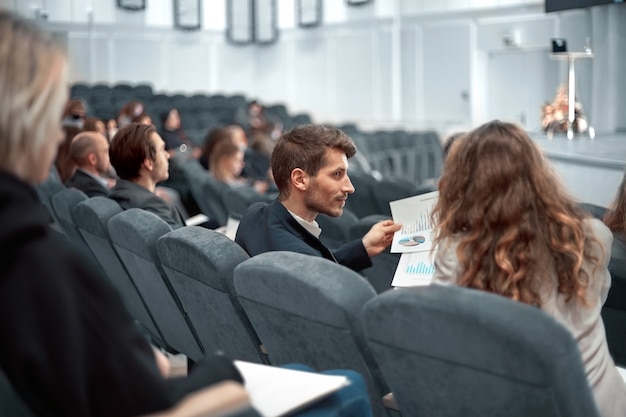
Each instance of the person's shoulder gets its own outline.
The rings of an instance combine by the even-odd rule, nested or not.
[[[597,239],[604,245],[610,246],[613,240],[613,234],[609,228],[600,220],[595,218],[584,218],[583,223],[585,229],[585,233],[593,235]]]

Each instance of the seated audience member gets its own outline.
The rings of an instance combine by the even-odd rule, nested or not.
[[[266,115],[264,106],[255,100],[253,100],[246,105],[238,109],[235,115],[235,119],[236,123],[244,128],[248,134],[253,135],[259,132],[264,132],[268,133],[271,132],[272,126],[270,126],[270,121]]]
[[[165,143],[158,134],[154,126],[133,123],[120,129],[112,140],[110,150],[110,160],[119,178],[109,194],[109,198],[118,202],[124,209],[139,208],[152,212],[160,217],[173,228],[178,228],[185,225],[182,215],[177,209],[154,193],[158,183],[168,178],[169,155],[165,149]]]
[[[217,127],[219,128],[214,128],[209,131],[205,140],[199,160],[200,163],[205,169],[210,170],[210,156],[214,147],[219,143],[223,141],[232,141],[232,133],[225,127]]]
[[[445,161],[446,158],[449,153],[452,146],[458,139],[462,137],[465,133],[461,132],[457,132],[457,133],[452,134],[445,140],[442,151],[443,160]]]
[[[241,376],[230,360],[221,356],[210,356],[196,364],[188,378],[167,379],[158,371],[157,354],[138,331],[117,293],[99,273],[63,240],[49,229],[47,216],[32,186],[45,180],[57,149],[62,141],[61,118],[67,93],[66,60],[61,47],[31,23],[0,9],[0,90],[4,99],[14,104],[0,107],[0,247],[3,255],[3,270],[0,280],[0,314],[6,318],[0,322],[1,355],[0,367],[20,396],[36,416],[108,416],[112,417],[135,416],[158,412],[177,404],[190,393],[222,381],[242,381]],[[242,388],[232,385],[238,392]]]
[[[325,258],[358,271],[371,266],[371,257],[379,254],[392,243],[393,234],[402,227],[389,219],[375,224],[362,239],[350,242],[333,251],[329,250],[319,239],[321,231],[315,219],[320,212],[336,218],[342,214],[346,199],[355,190],[348,176],[348,159],[356,153],[355,145],[345,133],[337,129],[314,125],[301,125],[284,134],[278,141],[271,156],[271,167],[279,193],[278,199],[270,204],[258,203],[252,205],[241,220],[235,240],[252,256],[269,251],[293,251]]]
[[[68,101],[64,110],[62,118],[62,122],[63,126],[72,126],[77,128],[82,129],[85,120],[86,112],[86,104],[82,99],[78,98],[73,98]]]
[[[134,100],[127,102],[121,109],[116,119],[117,127],[120,129],[125,126],[131,123],[134,118],[144,113],[144,107],[142,102]]]
[[[199,158],[201,153],[201,149],[193,144],[182,127],[180,114],[177,108],[171,108],[170,110],[161,114],[160,117],[162,123],[162,127],[159,132],[166,145],[166,149],[173,157],[178,152],[186,154],[195,159]]]
[[[440,196],[433,213],[436,229],[435,283],[448,283],[491,292],[540,308],[568,329],[578,343],[590,386],[602,415],[606,417],[626,417],[626,386],[609,354],[603,323],[600,313],[611,283],[607,267],[610,256],[612,235],[602,222],[588,217],[567,194],[540,151],[525,132],[513,124],[494,121],[479,127],[457,140],[448,155],[439,184]]]
[[[118,127],[116,119],[113,118],[106,121],[106,135],[109,141],[110,142],[117,132],[118,131]]]
[[[253,186],[258,193],[262,194],[266,192],[268,188],[267,182],[249,180],[241,176],[241,174],[245,164],[244,159],[244,153],[233,140],[223,140],[216,144],[213,148],[210,155],[209,172],[216,180],[224,183],[232,187],[245,186]]]
[[[94,117],[86,118],[83,125],[83,131],[97,132],[107,136],[107,131],[106,127],[104,123],[101,119]]]
[[[64,134],[64,139],[59,146],[56,154],[55,165],[61,182],[65,182],[73,176],[76,169],[76,166],[70,155],[69,149],[73,139],[81,130],[81,128],[74,126],[64,126],[62,127]]]
[[[78,134],[72,141],[69,152],[70,156],[77,167],[73,177],[66,181],[65,185],[83,191],[88,197],[99,196],[107,196],[109,192],[109,179],[111,172],[111,166],[109,156],[109,143],[106,137],[102,133],[85,131]]]
[[[127,311],[120,296],[98,270],[48,227],[48,218],[32,185],[46,181],[57,148],[63,139],[61,117],[67,93],[67,61],[61,48],[50,35],[10,13],[0,10],[0,89],[3,98],[14,105],[0,107],[0,247],[3,255],[3,270],[0,280],[0,328],[1,352],[0,367],[31,413],[37,416],[96,417],[127,417],[153,414],[176,407],[176,415],[201,415],[206,403],[224,402],[223,398],[247,400],[242,377],[232,360],[220,355],[208,355],[196,363],[187,377],[168,378],[168,366],[162,354],[150,346]],[[302,416],[337,414],[344,416],[371,416],[363,379],[349,371],[344,374],[353,380],[353,384],[302,412]]]
[[[131,123],[136,123],[148,125],[152,125],[153,123],[151,116],[146,113],[142,113],[131,120]]]

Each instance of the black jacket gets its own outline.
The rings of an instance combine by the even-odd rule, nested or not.
[[[325,258],[357,271],[370,267],[372,264],[367,252],[360,239],[345,244],[333,251],[326,247],[320,240],[305,229],[277,199],[270,204],[264,203],[255,203],[249,208],[239,224],[235,240],[251,257],[261,253],[272,251],[291,251]]]
[[[21,397],[38,416],[113,416],[117,417],[141,415],[168,408],[190,392],[226,379],[241,380],[240,375],[230,360],[215,355],[198,363],[188,378],[166,380],[159,375],[152,349],[136,328],[116,291],[91,265],[48,228],[46,214],[33,188],[9,174],[0,171],[0,251],[2,255],[0,285],[0,365]]]

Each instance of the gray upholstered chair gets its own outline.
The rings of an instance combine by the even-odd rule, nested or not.
[[[490,293],[453,286],[432,285],[427,287],[394,290],[380,295],[365,305],[362,320],[368,341],[403,415],[440,417],[473,416],[545,417],[552,416],[584,417],[600,416],[585,374],[576,341],[565,328],[539,309]]]
[[[87,199],[87,195],[81,191],[74,188],[63,188],[51,196],[50,201],[51,205],[56,217],[69,239],[71,239],[75,242],[80,244],[84,243],[83,239],[76,226],[73,212],[73,208],[79,203]]]
[[[148,333],[154,344],[165,347],[163,337],[146,306],[133,280],[120,260],[111,243],[107,227],[109,219],[115,215],[122,212],[123,208],[114,200],[104,197],[97,196],[86,200],[76,205],[73,210],[76,226],[82,237],[106,275],[120,294],[126,307],[132,316],[144,329]]]
[[[235,288],[242,305],[268,353],[273,364],[302,363],[319,370],[338,369],[351,369],[361,373],[366,381],[375,416],[386,416],[389,410],[382,405],[382,396],[389,392],[364,339],[360,321],[360,310],[365,303],[377,294],[365,279],[352,270],[324,259],[298,253],[277,251],[264,253],[243,262],[234,269]]]
[[[176,295],[167,277],[162,271],[156,251],[156,242],[158,238],[172,230],[170,226],[153,213],[139,209],[130,209],[113,216],[108,223],[108,230],[113,246],[133,280],[146,305],[168,346],[179,352],[184,354],[193,361],[197,361],[202,357],[203,349],[195,334],[195,331],[188,320]]]
[[[49,215],[51,227],[58,232],[65,234],[65,233],[52,207],[51,200],[52,196],[57,192],[66,188],[63,184],[51,176],[47,180],[42,183],[34,187],[42,204],[46,209]]]
[[[607,299],[602,308],[601,313],[605,328],[609,350],[616,364],[622,367],[626,367],[626,259],[612,257],[608,268],[611,274],[612,281]],[[620,242],[614,242],[614,248],[615,244]]]
[[[260,351],[260,341],[236,297],[233,282],[233,273],[235,266],[250,258],[241,247],[222,234],[212,230],[194,226],[188,226],[170,232],[157,239],[157,251],[162,267],[195,329],[200,340],[207,352],[222,351],[230,357],[251,362],[268,363],[266,356]]]
[[[375,193],[378,180],[372,175],[362,172],[351,172],[349,174],[350,179],[355,189],[354,193],[348,196],[346,203],[346,208],[353,212],[359,219],[373,214],[381,214],[376,203]]]
[[[0,415],[4,417],[34,417],[34,414],[28,407],[13,387],[13,386],[1,368],[0,370]]]
[[[230,187],[224,191],[223,198],[224,205],[227,211],[229,216],[236,218],[241,218],[245,213],[248,207],[255,202],[272,202],[272,197],[258,193],[254,187],[249,187],[245,186],[243,187]]]
[[[221,197],[229,186],[226,184],[220,183],[210,176],[208,172],[195,160],[187,160],[181,167],[189,186],[192,195],[202,213],[215,220],[221,225],[226,225],[228,218],[228,214]]]
[[[348,209],[344,209],[343,214],[338,217],[332,217],[325,214],[319,214],[316,219],[322,230],[320,237],[321,242],[326,246],[332,249],[335,249],[351,240],[350,231],[351,227],[359,221],[359,218],[352,212]]]

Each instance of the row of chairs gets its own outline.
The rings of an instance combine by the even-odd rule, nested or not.
[[[462,288],[438,286],[378,293],[357,273],[327,260],[295,253],[271,252],[251,258],[233,241],[214,231],[197,227],[186,227],[172,231],[159,217],[138,209],[122,211],[115,201],[100,197],[81,200],[71,211],[79,234],[122,294],[131,314],[165,347],[196,360],[205,352],[221,351],[233,357],[254,362],[277,364],[300,362],[318,369],[354,368],[365,377],[376,416],[463,415],[546,415],[597,416],[576,344],[568,332],[540,310],[497,296]],[[383,396],[392,390],[395,403],[384,403]],[[66,189],[60,192],[74,195],[76,190]]]

